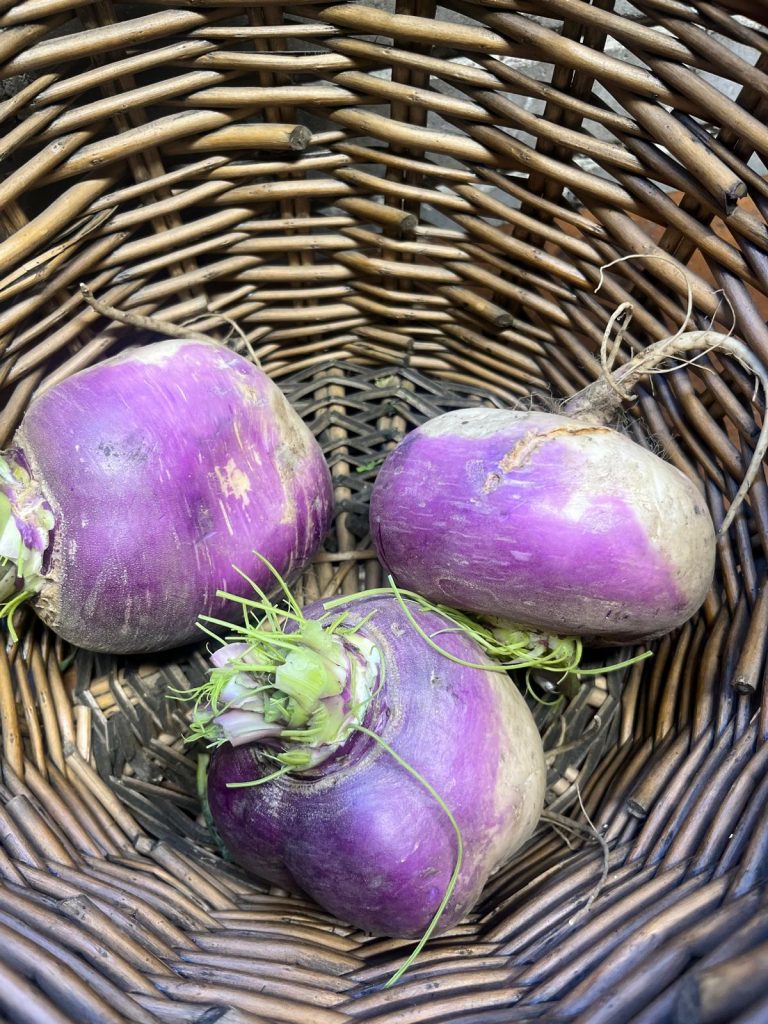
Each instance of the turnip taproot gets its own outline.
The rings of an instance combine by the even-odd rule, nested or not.
[[[339,918],[376,935],[423,937],[439,910],[439,929],[453,926],[474,905],[489,874],[533,833],[542,809],[546,772],[541,741],[529,708],[508,677],[452,619],[391,593],[354,596],[272,614],[272,622],[243,626],[238,637],[212,654],[215,667],[206,685],[186,696],[196,702],[191,736],[207,738],[216,747],[210,759],[207,793],[211,816],[222,841],[236,862],[263,879],[307,894]],[[437,652],[425,637],[436,635],[451,659]]]
[[[330,527],[333,500],[329,471],[317,442],[276,385],[258,367],[223,346],[202,341],[168,340],[137,347],[78,373],[33,398],[9,449],[0,456],[0,553],[6,561],[2,588],[11,610],[21,597],[31,597],[41,619],[65,639],[84,648],[118,653],[161,650],[200,638],[196,623],[200,612],[222,616],[233,606],[216,596],[218,590],[249,593],[250,587],[233,565],[267,586],[270,574],[252,552],[259,549],[287,577],[304,567]]]
[[[665,633],[687,620],[702,604],[714,577],[716,534],[702,491],[675,467],[607,425],[634,382],[667,356],[716,343],[746,365],[766,384],[763,368],[740,342],[709,332],[692,332],[647,349],[611,377],[603,378],[564,405],[561,414],[532,410],[476,409],[444,413],[409,433],[385,460],[375,481],[370,508],[371,535],[379,558],[398,584],[436,602],[532,628],[604,643],[620,643],[648,639]],[[752,465],[724,524],[728,525],[766,451],[764,425]]]

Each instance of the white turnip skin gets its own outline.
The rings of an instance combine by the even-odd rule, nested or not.
[[[435,651],[413,625],[392,594],[338,601],[329,614],[320,602],[303,610],[306,621],[330,623],[346,612],[333,664],[349,667],[344,679],[364,665],[369,699],[361,703],[346,682],[342,697],[332,696],[339,739],[312,747],[313,767],[299,768],[255,786],[246,785],[275,773],[275,754],[291,746],[281,741],[281,727],[258,713],[259,694],[230,702],[212,726],[233,737],[213,751],[209,770],[208,801],[215,826],[233,859],[256,876],[309,895],[335,916],[375,935],[418,937],[424,933],[447,890],[457,859],[457,837],[443,808],[418,780],[368,734],[354,731],[356,720],[373,731],[428,781],[455,817],[463,840],[463,859],[457,882],[439,922],[439,930],[450,928],[472,908],[490,874],[532,834],[542,811],[546,774],[542,745],[532,715],[507,675],[486,657],[471,637],[456,631],[454,622],[409,600],[406,605],[426,634],[440,633],[438,641],[452,656],[482,667],[467,667]],[[215,665],[247,661],[246,644],[233,644],[216,652]],[[258,742],[249,742],[241,707],[250,707]],[[247,684],[248,672],[235,673],[235,686]],[[222,703],[236,699],[237,689],[223,692]],[[257,674],[251,684],[265,683]]]
[[[170,648],[199,638],[198,615],[231,616],[238,610],[216,592],[251,593],[252,589],[233,565],[268,588],[274,581],[255,551],[269,559],[283,576],[292,576],[305,566],[330,527],[333,504],[330,474],[318,444],[277,387],[259,368],[223,346],[201,341],[169,340],[131,349],[69,378],[33,398],[10,447],[0,459],[0,550],[13,563],[4,585],[30,592],[39,617],[67,641],[90,650],[132,653]]]

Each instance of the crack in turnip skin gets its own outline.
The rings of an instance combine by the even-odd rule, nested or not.
[[[228,783],[245,783],[271,773],[275,765],[254,746],[221,745],[212,753],[207,796],[217,829],[233,858],[253,874],[294,890],[304,891],[336,917],[374,934],[417,938],[423,934],[446,891],[456,861],[456,838],[447,816],[429,792],[367,735],[353,733],[337,756],[315,772],[285,775],[245,789],[226,788]],[[438,926],[440,931],[450,928],[472,908],[490,874],[534,832],[542,807],[547,773],[541,742],[531,712],[509,679],[465,633],[441,633],[441,643],[457,658],[489,665],[487,669],[467,668],[440,655],[416,632],[397,601],[389,596],[358,599],[334,607],[330,619],[347,610],[344,626],[352,628],[369,616],[358,632],[374,645],[385,667],[382,688],[375,690],[364,720],[405,762],[424,776],[449,807],[461,831],[465,855],[457,883]],[[427,634],[446,629],[446,618],[409,601],[409,608]],[[322,604],[303,609],[307,618],[323,615]]]
[[[715,554],[714,528],[701,493],[680,471],[614,430],[547,413],[478,409],[445,413],[407,435],[382,465],[371,498],[371,534],[380,558],[399,585],[435,601],[477,613],[492,614],[528,626],[605,642],[622,642],[659,636],[687,620],[702,603],[713,578]]]
[[[329,471],[316,441],[274,383],[258,368],[225,347],[201,342],[169,341],[130,350],[68,379],[32,400],[13,443],[24,452],[32,473],[55,518],[41,590],[36,598],[37,613],[60,635],[81,647],[118,653],[161,650],[199,638],[196,622],[200,613],[226,618],[238,613],[235,605],[216,595],[219,589],[244,596],[253,591],[233,565],[269,589],[274,581],[254,552],[259,550],[289,578],[305,565],[331,525],[332,493]]]

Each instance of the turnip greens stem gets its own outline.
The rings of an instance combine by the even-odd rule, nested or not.
[[[457,883],[463,861],[463,841],[461,831],[451,810],[427,779],[408,763],[376,733],[363,726],[358,726],[357,731],[369,736],[418,782],[422,785],[435,800],[447,817],[454,831],[456,838],[456,856],[454,869],[440,903],[427,928],[406,960],[390,978],[384,987],[390,987],[398,981],[414,962],[428,941],[443,914]]]
[[[318,765],[333,753],[359,722],[370,697],[377,672],[377,654],[366,640],[345,632],[340,618],[326,628],[317,620],[297,620],[291,612],[285,618],[297,627],[290,633],[274,628],[280,612],[275,609],[256,623],[250,622],[247,614],[243,627],[235,627],[236,642],[227,644],[213,658],[215,666],[204,685],[180,696],[194,702],[189,739],[207,739],[213,746],[228,740],[236,745],[258,741],[291,748],[275,755],[277,762],[297,770]],[[244,602],[247,613],[263,602]]]
[[[588,677],[622,669],[652,656],[652,651],[646,651],[620,662],[594,668],[582,668],[583,644],[579,637],[564,637],[532,630],[495,618],[488,618],[480,621],[456,609],[432,602],[414,592],[397,586],[390,574],[387,587],[374,589],[325,602],[325,607],[329,610],[353,600],[386,595],[395,596],[411,626],[437,653],[464,667],[503,672],[521,670],[529,672],[535,670],[565,676]],[[496,664],[472,663],[456,656],[435,641],[435,637],[449,632],[462,632],[473,639]],[[440,614],[451,624],[445,629],[429,635],[425,632],[407,605],[405,599],[415,602],[424,610]],[[541,702],[528,685],[529,694]]]

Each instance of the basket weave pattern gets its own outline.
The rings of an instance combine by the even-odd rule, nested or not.
[[[600,374],[599,349],[609,318],[623,302],[632,306],[616,361],[678,330],[690,299],[692,325],[736,333],[768,365],[768,11],[754,0],[539,0],[251,5],[225,0],[130,4],[0,0],[0,434],[7,445],[33,393],[165,327],[169,333],[215,337],[262,362],[314,430],[333,470],[338,508],[334,531],[299,585],[301,601],[380,585],[382,576],[367,533],[367,498],[381,457],[409,428],[446,409],[570,396]],[[39,1022],[489,1024],[540,1021],[580,1024],[751,1023],[768,1020],[768,688],[766,684],[768,493],[761,473],[719,547],[716,583],[695,619],[654,645],[654,659],[593,680],[558,708],[535,707],[549,763],[547,820],[527,847],[493,877],[472,917],[431,944],[396,989],[381,988],[410,945],[358,934],[300,897],[269,889],[243,876],[217,849],[200,811],[194,752],[183,746],[184,708],[167,691],[199,682],[206,665],[200,651],[120,661],[66,648],[24,608],[17,614],[18,643],[0,644],[0,1021]],[[624,426],[701,484],[716,523],[723,519],[751,456],[766,407],[744,369],[713,352],[641,387]]]

